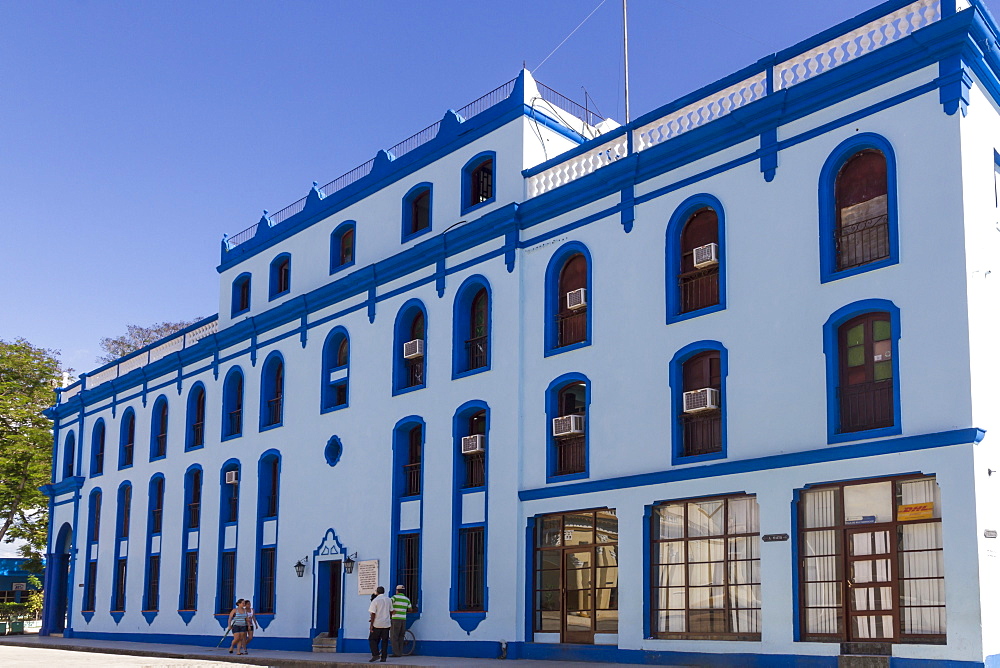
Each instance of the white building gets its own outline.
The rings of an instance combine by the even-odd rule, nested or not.
[[[1000,663],[997,493],[999,462],[989,435],[998,401],[994,316],[1000,290],[997,179],[1000,168],[1000,30],[977,0],[891,1],[620,127],[594,118],[523,73],[515,80],[222,244],[219,315],[96,371],[59,393],[55,424],[46,632],[85,637],[215,644],[235,597],[251,597],[265,631],[255,645],[309,651],[314,638],[328,633],[340,651],[366,651],[369,567],[387,590],[402,582],[419,610],[410,617],[423,654],[535,658],[774,666],[874,665],[985,666]]]

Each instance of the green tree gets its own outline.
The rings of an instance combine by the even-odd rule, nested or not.
[[[60,383],[61,371],[55,352],[35,347],[22,338],[10,342],[0,340],[0,541],[8,543],[18,539],[26,542],[20,548],[21,554],[38,561],[45,548],[47,528],[47,498],[37,488],[49,482],[52,451],[52,424],[41,412],[54,403],[53,389]]]
[[[150,326],[128,325],[124,335],[114,337],[102,338],[99,344],[105,355],[97,357],[97,361],[101,364],[111,362],[168,336],[197,322],[203,318],[199,317],[190,321],[168,322],[156,323]]]

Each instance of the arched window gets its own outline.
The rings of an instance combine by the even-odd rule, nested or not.
[[[219,556],[216,605],[216,614],[226,614],[232,607],[235,600],[235,585],[237,561],[237,552],[236,531],[227,531],[227,526],[237,524],[239,517],[239,493],[241,474],[239,461],[229,460],[222,466],[220,479]]]
[[[714,459],[726,456],[725,381],[727,370],[727,350],[718,341],[701,341],[687,345],[675,354],[670,363],[669,370],[673,404],[672,435],[673,446],[672,459],[673,463],[686,463],[703,459]]]
[[[192,468],[185,474],[185,500],[186,504],[185,513],[185,524],[188,529],[198,529],[200,526],[201,508],[202,486],[202,470],[199,468]]]
[[[261,419],[260,429],[282,425],[283,412],[284,366],[282,356],[278,353],[272,353],[266,360],[262,368]]]
[[[354,264],[355,258],[355,234],[356,226],[354,221],[346,221],[337,227],[331,235],[331,251],[330,272],[331,274],[338,270]]]
[[[272,300],[289,292],[290,288],[291,255],[287,253],[283,253],[275,258],[271,263],[270,267],[269,300]]]
[[[97,549],[100,533],[100,525],[102,505],[102,494],[100,489],[93,489],[89,497],[88,516],[87,546],[85,557],[84,589],[81,612],[88,612],[92,614],[96,607],[96,586],[99,549]]]
[[[895,156],[891,145],[884,137],[871,133],[859,133],[851,136],[834,149],[821,170],[819,188],[821,271],[821,281],[826,282],[898,263],[898,245]]]
[[[402,466],[404,486],[403,496],[413,496],[420,495],[422,491],[422,463],[423,441],[423,425],[417,425],[410,428],[406,433],[406,439]]]
[[[168,406],[166,398],[161,395],[154,404],[152,412],[151,444],[150,451],[150,461],[166,457],[167,445],[168,411]]]
[[[431,229],[431,207],[432,199],[431,183],[421,183],[410,190],[403,199],[403,222],[402,241],[406,241]]]
[[[242,273],[233,281],[232,288],[231,316],[236,316],[245,312],[249,311],[251,303],[251,274],[247,273]]]
[[[116,556],[114,561],[115,569],[115,575],[112,587],[112,597],[111,612],[121,612],[125,610],[127,583],[127,551],[124,555],[116,549]],[[128,538],[130,530],[130,518],[132,491],[130,484],[126,481],[118,489],[118,512],[116,526],[116,548],[122,540]]]
[[[131,484],[126,481],[119,487],[118,498],[118,509],[117,538],[129,538],[130,528],[130,517],[132,494]]]
[[[275,453],[262,458],[259,465],[258,479],[259,483],[259,508],[260,516],[264,518],[273,518],[278,516],[279,486],[280,458]]]
[[[163,525],[164,491],[165,482],[162,474],[156,474],[151,478],[149,486],[149,518],[148,520],[151,534],[161,534]]]
[[[76,444],[75,443],[75,434],[71,431],[66,439],[63,451],[63,456],[62,479],[66,479],[74,475],[74,468]]]
[[[495,153],[491,151],[476,156],[465,165],[462,174],[463,197],[462,206],[462,213],[464,214],[475,207],[495,200],[494,181],[494,165]]]
[[[135,414],[133,408],[127,408],[124,413],[121,424],[120,429],[119,465],[119,469],[127,468],[132,466],[134,461],[135,430]]]
[[[466,280],[456,293],[453,320],[454,332],[453,349],[453,377],[457,377],[481,370],[487,370],[490,365],[490,341],[491,321],[489,284],[483,276],[473,276]]]
[[[464,475],[463,487],[480,487],[485,485],[486,479],[485,457],[486,439],[486,410],[479,410],[467,418],[467,430],[466,437],[462,441],[462,450],[464,462]]]
[[[188,396],[187,414],[186,451],[204,446],[205,440],[205,430],[206,394],[204,386],[200,383],[196,383]]]
[[[91,459],[90,472],[92,476],[97,476],[102,474],[104,465],[106,433],[105,423],[103,419],[98,419],[94,427],[92,436]]]
[[[549,262],[546,272],[545,288],[546,292],[545,353],[549,355],[589,344],[591,328],[591,272],[589,252],[581,243],[570,242],[555,252]]]
[[[228,373],[225,380],[223,390],[223,414],[222,418],[223,428],[223,440],[241,435],[243,422],[244,384],[243,374],[239,367],[233,367]]]
[[[411,300],[402,307],[397,317],[394,329],[394,394],[424,387],[426,383],[425,371],[426,367],[426,318],[423,305],[418,300]]]
[[[585,475],[587,471],[587,434],[589,395],[589,382],[586,377],[579,374],[568,374],[553,382],[548,389],[546,402],[549,421],[549,476]]]
[[[265,530],[266,523],[271,526],[276,526],[279,510],[280,489],[279,485],[280,465],[280,457],[277,452],[272,450],[262,456],[258,464],[258,506],[257,519],[258,523],[257,542],[256,580],[254,607],[257,614],[270,614],[275,612],[276,575],[277,529]]]
[[[838,388],[840,403],[840,432],[854,432],[893,426],[894,422],[893,393],[893,341],[890,314],[882,312],[866,314],[853,319],[840,327],[838,337],[840,368],[840,380]]]
[[[197,609],[199,542],[187,540],[184,545],[182,551],[181,577],[179,603],[179,610],[186,611],[193,611]],[[203,472],[199,466],[193,466],[185,473],[184,484],[185,504],[184,523],[187,531],[195,531],[200,529],[201,508],[203,481]]]
[[[348,403],[348,387],[350,346],[347,331],[339,327],[331,331],[324,344],[323,355],[321,406],[323,412],[340,408],[346,407]]]
[[[681,314],[695,311],[719,304],[718,222],[718,216],[712,208],[703,208],[692,215],[685,224],[681,234],[681,242],[680,273],[677,279],[680,292]]]

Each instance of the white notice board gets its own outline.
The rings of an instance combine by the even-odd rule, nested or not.
[[[358,583],[358,595],[370,595],[375,592],[379,582],[378,565],[378,560],[357,561]]]

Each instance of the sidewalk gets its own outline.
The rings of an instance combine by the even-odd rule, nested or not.
[[[323,653],[265,650],[256,651],[251,647],[250,654],[245,656],[230,655],[226,650],[187,645],[179,645],[110,641],[30,635],[0,636],[0,646],[15,646],[152,657],[227,662],[284,668],[316,668],[320,666],[352,667],[379,665],[383,664],[369,664],[369,654]],[[611,668],[625,664],[524,660],[508,661],[451,657],[412,656],[399,658],[390,657],[384,665],[399,667],[494,667],[503,665],[520,668],[566,668],[570,666],[596,668]]]

